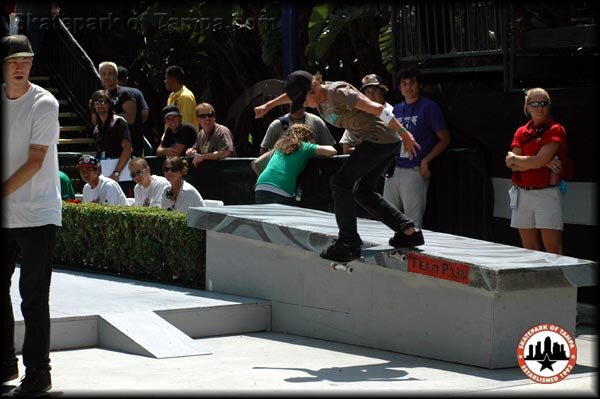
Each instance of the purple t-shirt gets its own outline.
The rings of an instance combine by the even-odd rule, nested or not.
[[[431,99],[421,96],[417,102],[408,104],[404,101],[394,106],[393,111],[394,116],[401,122],[404,127],[410,131],[421,148],[413,159],[409,159],[406,154],[398,153],[395,158],[397,166],[410,168],[420,165],[421,160],[428,154],[439,140],[436,133],[441,130],[447,130],[446,122],[441,108]]]

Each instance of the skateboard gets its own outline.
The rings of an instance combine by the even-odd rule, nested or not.
[[[361,251],[362,257],[349,261],[345,262],[333,261],[329,264],[331,268],[336,271],[345,271],[348,273],[352,273],[354,270],[353,266],[349,263],[356,261],[363,261],[367,258],[373,258],[379,255],[400,260],[402,262],[407,262],[408,258],[407,249],[396,248],[386,247],[389,249],[378,249],[368,248]]]

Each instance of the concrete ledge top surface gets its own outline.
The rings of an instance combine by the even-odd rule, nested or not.
[[[472,286],[494,291],[527,289],[536,287],[585,286],[597,285],[598,262],[558,255],[444,233],[424,230],[425,245],[417,248],[405,250],[409,261],[385,255],[386,251],[394,250],[387,243],[394,231],[377,221],[358,218],[358,229],[363,241],[363,261],[408,272],[414,272],[463,283]],[[319,253],[330,244],[332,239],[337,237],[338,230],[334,214],[317,210],[273,204],[259,205],[239,205],[214,208],[191,208],[188,212],[188,226],[274,244],[293,247]],[[466,270],[467,276],[448,277],[445,271],[450,269],[460,272]]]

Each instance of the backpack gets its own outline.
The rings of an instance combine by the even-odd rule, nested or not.
[[[288,116],[284,115],[285,116],[278,117],[278,119],[280,122],[282,126],[283,130],[283,132],[287,131],[290,125],[290,119]]]

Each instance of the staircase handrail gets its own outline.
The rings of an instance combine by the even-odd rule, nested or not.
[[[89,56],[73,36],[59,16],[53,18],[53,28],[51,32],[52,37],[47,40],[46,65],[55,81],[68,98],[75,111],[83,121],[88,121],[89,115],[88,101],[94,91],[103,87],[100,76]]]

